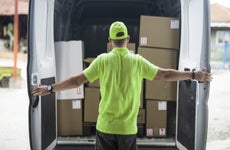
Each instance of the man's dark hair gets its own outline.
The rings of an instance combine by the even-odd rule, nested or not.
[[[119,40],[113,40],[114,44],[119,47],[123,46],[126,40],[127,39],[121,39]]]

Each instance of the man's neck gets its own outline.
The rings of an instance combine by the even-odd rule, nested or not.
[[[112,48],[118,48],[127,47],[127,44],[124,44],[120,46],[114,45],[112,45]]]

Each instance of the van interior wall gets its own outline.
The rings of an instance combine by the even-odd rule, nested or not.
[[[106,48],[108,40],[109,28],[110,24],[114,21],[118,20],[122,21],[127,25],[129,34],[131,37],[130,42],[135,43],[138,47],[139,39],[139,35],[140,15],[175,17],[180,18],[180,0],[108,0],[64,0],[55,0],[54,25],[54,36],[55,42],[60,41],[80,40],[84,41],[85,54],[85,58],[90,57],[95,57],[100,54],[106,52]]]

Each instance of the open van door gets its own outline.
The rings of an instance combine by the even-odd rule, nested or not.
[[[177,114],[176,145],[181,150],[202,150],[206,149],[207,130],[208,120],[208,106],[207,104],[209,92],[209,83],[200,83],[196,81],[180,81],[178,89]],[[181,46],[179,62],[179,70],[192,70],[205,69],[210,72],[209,55],[209,37],[210,33],[209,22],[209,0],[181,0]]]
[[[32,150],[36,150],[53,149],[56,145],[57,134],[56,121],[56,101],[55,94],[51,94],[46,96],[42,96],[34,97],[31,94],[31,90],[35,87],[40,84],[51,84],[55,82],[56,73],[55,64],[54,42],[53,35],[53,20],[54,4],[54,0],[30,0],[29,9],[28,34],[28,60],[27,71],[28,89],[28,93],[30,102],[29,107],[29,122],[30,144]]]

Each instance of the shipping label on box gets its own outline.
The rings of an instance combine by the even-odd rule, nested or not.
[[[72,108],[75,109],[81,109],[81,101],[79,100],[72,100]]]
[[[159,128],[159,135],[162,136],[166,136],[166,128]]]
[[[83,71],[83,59],[84,51],[83,42],[81,41],[70,41],[66,42],[63,41],[59,42],[55,42],[55,48],[56,64],[57,82],[63,81],[64,80],[72,76],[79,74]],[[78,88],[69,90],[63,91],[57,93],[57,99],[61,100],[70,99],[80,99],[84,98],[84,85],[83,85]]]
[[[171,20],[170,27],[172,29],[179,29],[179,20]]]
[[[158,108],[159,112],[161,110],[167,110],[167,105],[166,101],[159,101],[158,104]]]
[[[142,37],[140,38],[141,42],[141,45],[145,46],[146,44],[147,46],[147,37]]]
[[[153,135],[153,129],[151,128],[147,128],[146,131],[146,136],[148,137],[152,137]]]

